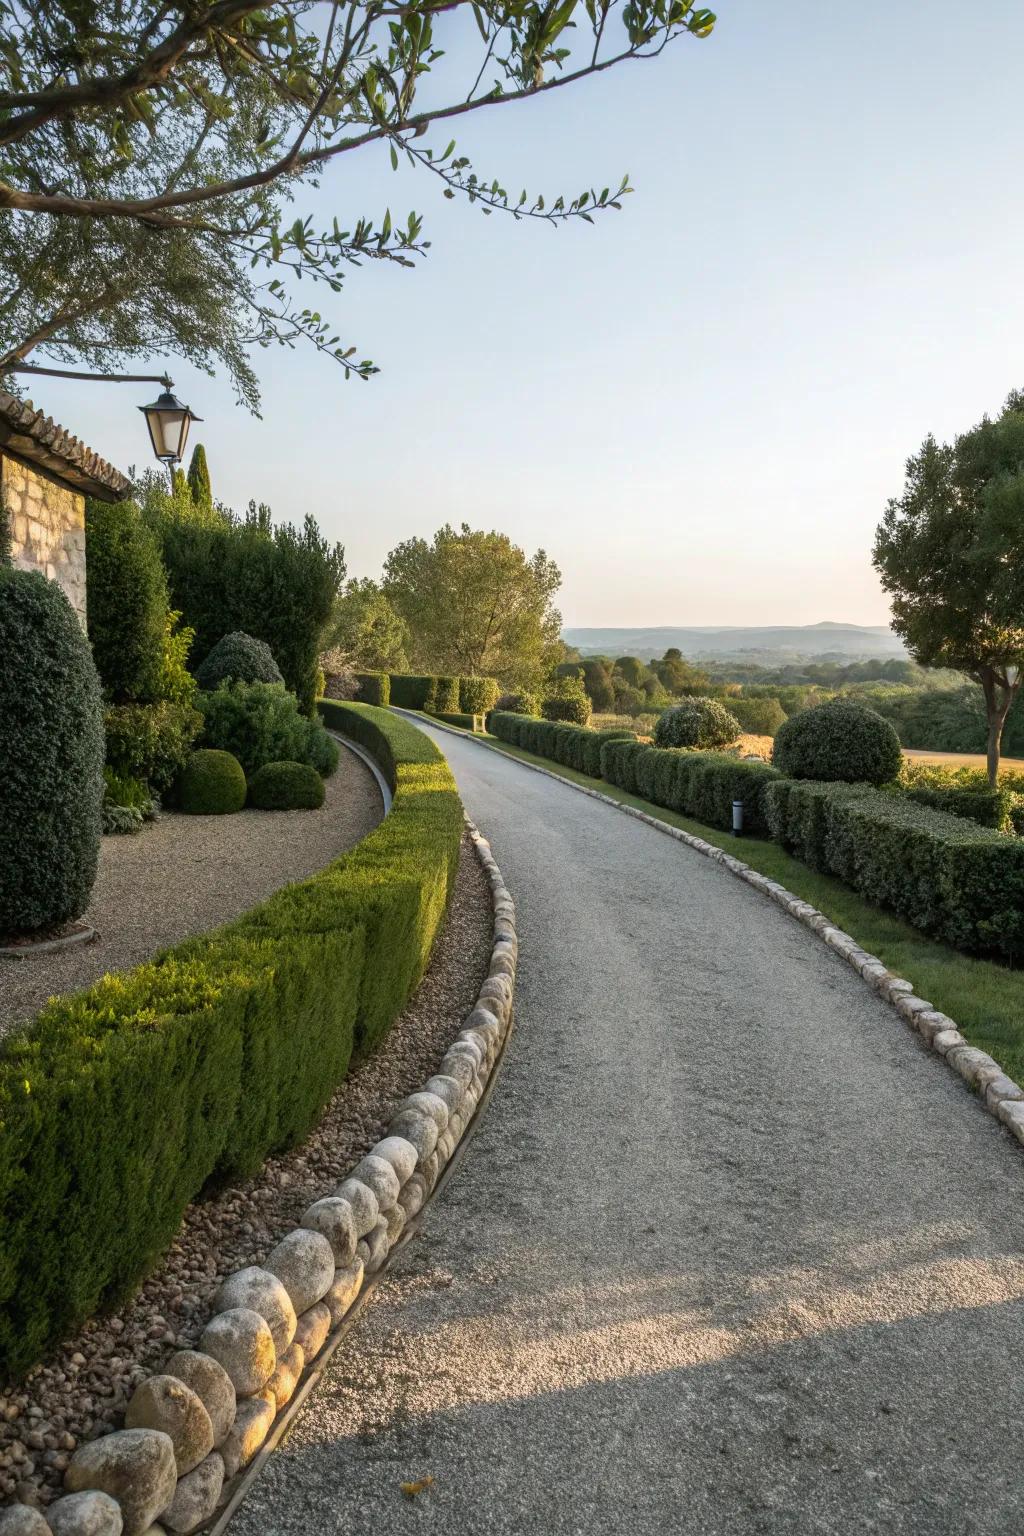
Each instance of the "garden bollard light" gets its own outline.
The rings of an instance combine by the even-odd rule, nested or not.
[[[732,832],[735,837],[741,835],[743,828],[743,817],[744,805],[742,800],[734,800],[732,804]]]

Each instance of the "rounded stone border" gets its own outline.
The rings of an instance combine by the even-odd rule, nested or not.
[[[514,761],[653,827],[723,866],[744,882],[765,894],[815,934],[873,988],[975,1092],[982,1105],[1024,1146],[1024,1089],[1011,1078],[993,1057],[969,1045],[955,1021],[915,994],[911,982],[890,972],[881,960],[858,945],[853,937],[834,925],[823,913],[725,850],[634,807],[625,804],[595,788],[579,784],[541,765],[516,757]],[[501,751],[479,737],[433,721],[438,730],[447,730],[490,751]]]
[[[416,1231],[422,1212],[464,1147],[487,1100],[512,1024],[518,947],[514,904],[486,840],[466,815],[467,830],[490,885],[494,935],[488,972],[462,1029],[423,1088],[398,1104],[383,1138],[336,1188],[310,1206],[299,1225],[276,1244],[261,1268],[251,1266],[226,1277],[198,1347],[177,1352],[160,1372],[143,1380],[127,1407],[125,1428],[85,1443],[72,1458],[65,1477],[66,1494],[42,1512],[18,1503],[0,1511],[0,1536],[52,1536],[50,1517],[59,1511],[60,1536],[164,1536],[168,1533],[222,1532],[263,1463],[350,1328],[390,1255]]]

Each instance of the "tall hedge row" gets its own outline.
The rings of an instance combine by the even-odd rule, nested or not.
[[[269,1152],[300,1140],[312,1128],[356,1053],[368,1051],[388,1028],[422,975],[447,907],[457,866],[462,817],[454,781],[441,754],[421,732],[382,710],[325,702],[327,724],[369,747],[395,789],[392,811],[372,834],[310,879],[286,888],[240,919],[204,937],[182,944],[135,970],[106,977],[85,992],[54,1000],[25,1032],[0,1045],[0,1378],[20,1374],[81,1320],[130,1292],[172,1239],[187,1203],[213,1178],[250,1174]]]
[[[400,708],[437,713],[485,713],[492,708],[498,697],[498,684],[495,678],[472,676],[461,677],[415,674],[389,674],[390,704]]]

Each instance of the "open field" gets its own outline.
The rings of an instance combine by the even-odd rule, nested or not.
[[[986,758],[984,754],[957,753],[904,748],[904,756],[915,761],[932,763],[955,767],[967,767],[986,771]],[[1024,758],[1002,757],[1000,764],[1000,773],[1024,772]]]

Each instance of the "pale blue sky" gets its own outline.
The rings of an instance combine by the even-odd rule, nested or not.
[[[569,625],[884,622],[888,611],[870,564],[870,539],[886,498],[901,487],[903,462],[928,430],[951,436],[1024,382],[1024,226],[1023,5],[1007,0],[971,7],[943,0],[840,5],[839,0],[721,0],[716,34],[547,99],[479,114],[460,124],[459,142],[480,171],[552,196],[631,175],[636,190],[622,214],[555,231],[442,201],[439,185],[389,168],[383,150],[329,169],[316,203],[348,222],[358,213],[423,210],[434,248],[416,272],[381,267],[354,273],[344,296],[322,300],[340,332],[385,369],[365,386],[305,350],[258,355],[265,389],[262,422],[235,407],[229,386],[172,363],[179,394],[199,411],[217,493],[240,508],[252,495],[288,519],[312,510],[325,532],[345,542],[351,574],[376,575],[389,547],[450,521],[502,529],[530,550],[543,545],[564,571],[560,606]],[[147,462],[140,387],[77,385],[32,380],[34,398],[117,464]]]

